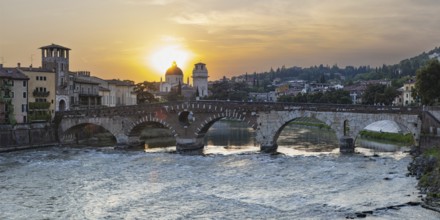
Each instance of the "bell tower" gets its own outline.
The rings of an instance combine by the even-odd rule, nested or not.
[[[52,44],[50,45],[41,47],[42,55],[42,68],[48,70],[56,72],[56,88],[62,87],[67,85],[67,81],[69,69],[69,53],[70,49],[56,44]]]
[[[194,68],[193,71],[192,77],[193,79],[193,87],[199,91],[197,92],[196,90],[196,94],[198,94],[198,97],[204,97],[208,96],[208,71],[206,67],[206,64],[202,63],[196,63]]]
[[[51,44],[51,45],[40,47],[42,54],[41,53],[42,61],[42,68],[49,71],[53,71],[55,74],[56,101],[55,111],[57,111],[70,109],[70,101],[72,97],[69,98],[70,93],[69,88],[69,53],[70,49],[56,44]]]

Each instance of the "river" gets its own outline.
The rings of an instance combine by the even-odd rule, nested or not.
[[[420,196],[416,186],[417,182],[414,178],[406,176],[410,156],[403,152],[381,152],[358,148],[354,155],[340,155],[335,147],[324,146],[328,141],[320,139],[323,144],[310,144],[307,137],[301,145],[298,138],[309,131],[300,127],[284,130],[279,140],[281,154],[276,155],[260,154],[247,128],[237,130],[243,134],[235,134],[244,141],[227,140],[222,132],[240,125],[227,125],[220,123],[209,131],[205,156],[184,156],[170,152],[172,148],[140,150],[118,150],[111,147],[96,148],[88,147],[77,148],[57,147],[30,150],[0,154],[0,219],[339,219],[354,218],[363,211],[368,219],[440,219],[440,214],[417,206],[403,205],[409,202],[420,202]],[[216,140],[215,136],[221,136],[226,143]],[[288,143],[294,139],[295,143]]]

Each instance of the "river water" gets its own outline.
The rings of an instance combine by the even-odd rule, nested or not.
[[[307,129],[294,129],[283,131],[279,141],[281,154],[276,155],[260,154],[255,146],[251,135],[246,135],[246,131],[240,130],[244,134],[238,134],[244,144],[229,140],[229,147],[219,140],[213,140],[216,129],[225,131],[223,123],[212,129],[204,156],[184,156],[169,152],[173,148],[128,151],[115,149],[111,147],[97,148],[86,147],[78,148],[56,147],[0,154],[0,219],[341,219],[357,217],[356,213],[367,212],[367,219],[440,219],[440,214],[417,206],[399,206],[406,203],[420,201],[415,179],[406,176],[408,163],[412,160],[405,152],[382,152],[360,149],[353,155],[340,155],[335,147],[324,146],[327,141],[319,140],[322,144],[298,143],[299,133],[307,134]],[[289,144],[289,140],[298,142]]]

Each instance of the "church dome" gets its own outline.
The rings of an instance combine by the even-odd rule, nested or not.
[[[183,77],[183,74],[182,70],[178,67],[177,66],[176,62],[173,62],[173,63],[171,67],[167,69],[166,74],[167,75],[182,75]]]

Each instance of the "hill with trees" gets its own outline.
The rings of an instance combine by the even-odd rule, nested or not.
[[[415,76],[417,70],[423,66],[433,57],[440,57],[440,48],[436,47],[428,52],[424,52],[411,58],[405,59],[396,64],[388,65],[384,64],[380,67],[373,68],[369,66],[361,66],[357,67],[353,66],[340,67],[336,64],[332,66],[322,64],[304,68],[295,66],[287,68],[284,66],[264,72],[250,74],[246,73],[237,77],[253,77],[262,85],[268,84],[278,77],[281,81],[296,80],[302,80],[319,82],[328,81],[335,81],[345,83],[347,84],[353,81],[364,80],[372,80],[383,79],[396,80],[406,76]]]

